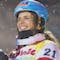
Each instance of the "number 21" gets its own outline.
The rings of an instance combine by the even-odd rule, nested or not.
[[[51,51],[52,50],[48,48],[44,50],[47,51],[43,54],[49,56],[50,56],[50,52],[52,52],[52,57],[55,58],[56,52],[55,50]]]

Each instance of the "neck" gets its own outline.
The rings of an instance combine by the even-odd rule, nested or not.
[[[18,32],[18,39],[23,39],[27,38],[36,34],[35,32],[30,30],[28,30],[24,31]]]

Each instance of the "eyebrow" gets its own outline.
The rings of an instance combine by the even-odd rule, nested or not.
[[[27,16],[29,15],[23,17],[27,17],[32,18],[32,16]],[[19,18],[21,17],[19,16],[18,16]]]

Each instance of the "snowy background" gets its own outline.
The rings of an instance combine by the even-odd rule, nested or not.
[[[16,40],[15,38],[16,34],[16,19],[13,14],[15,6],[22,0],[0,0],[0,48],[1,48],[6,51],[8,51],[14,48],[15,48],[16,44],[15,46]],[[41,2],[45,5],[46,5],[47,8],[49,12],[49,20],[47,25],[48,29],[52,31],[55,36],[57,37],[58,41],[60,41],[60,0],[38,0]]]

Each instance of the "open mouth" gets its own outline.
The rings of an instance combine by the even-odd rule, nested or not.
[[[28,27],[23,26],[19,28],[23,29],[26,29]]]
[[[21,30],[25,30],[29,27],[25,26],[19,26],[18,29]]]

